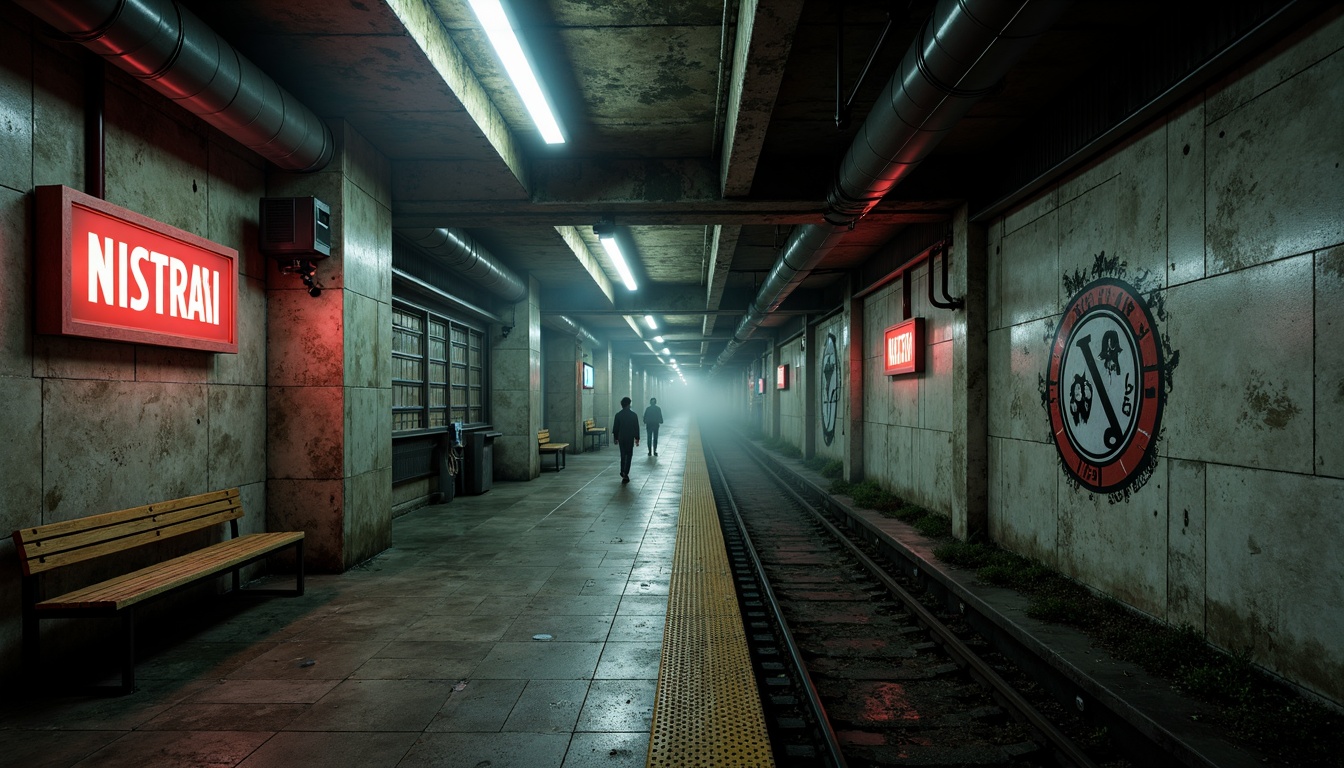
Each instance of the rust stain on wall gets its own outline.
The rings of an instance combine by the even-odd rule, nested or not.
[[[1238,418],[1238,422],[1251,424],[1257,429],[1270,429],[1283,430],[1301,412],[1301,408],[1287,395],[1287,386],[1283,385],[1275,389],[1267,385],[1257,376],[1246,384],[1245,403],[1247,410]]]

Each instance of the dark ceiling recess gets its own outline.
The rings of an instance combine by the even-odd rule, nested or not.
[[[988,152],[996,172],[980,175],[995,182],[982,193],[987,206],[975,211],[975,220],[986,220],[1048,184],[1059,175],[1089,159],[1163,111],[1189,97],[1228,68],[1245,59],[1328,4],[1315,1],[1232,0],[1218,3],[1172,3],[1167,14],[1152,17],[1141,32],[1077,82],[1070,95],[1062,98]]]

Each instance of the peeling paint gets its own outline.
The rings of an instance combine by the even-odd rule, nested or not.
[[[1301,412],[1301,408],[1287,395],[1287,384],[1282,385],[1275,391],[1256,374],[1246,386],[1245,404],[1248,409],[1239,416],[1238,422],[1251,424],[1257,429],[1267,429],[1283,430]]]

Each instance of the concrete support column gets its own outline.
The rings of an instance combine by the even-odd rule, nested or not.
[[[978,533],[988,533],[988,367],[987,240],[985,228],[969,221],[968,207],[962,205],[953,218],[953,242],[949,272],[950,294],[965,298],[964,309],[953,314],[953,369],[952,504],[951,511],[954,535],[964,540]]]
[[[318,572],[341,572],[390,546],[391,512],[391,223],[390,164],[344,121],[335,121],[336,154],[325,170],[312,174],[275,174],[268,180],[267,195],[274,197],[316,196],[332,207],[332,255],[317,262],[317,278],[323,293],[312,298],[297,276],[270,271],[267,282],[267,529],[306,532],[306,568]]]
[[[545,412],[548,423],[541,426],[549,430],[553,441],[569,443],[575,453],[582,444],[582,394],[580,373],[582,346],[574,337],[564,333],[546,330],[544,334],[545,338],[546,376],[544,395],[546,399]]]
[[[540,464],[535,435],[542,428],[541,345],[541,321],[537,280],[528,276],[528,296],[500,313],[512,324],[492,326],[490,363],[491,423],[504,436],[494,439],[493,460],[495,479],[526,481],[540,476]]]
[[[866,470],[864,451],[864,398],[863,299],[852,298],[852,288],[844,301],[847,333],[842,335],[842,348],[838,351],[842,366],[847,373],[841,383],[841,397],[846,407],[842,415],[845,434],[842,439],[845,448],[844,475],[848,482],[859,482],[864,479]]]
[[[765,369],[767,408],[767,421],[768,425],[767,434],[775,438],[781,438],[781,397],[780,392],[775,385],[775,371],[781,360],[781,348],[772,343]]]
[[[613,366],[611,346],[609,342],[606,346],[595,348],[592,354],[595,378],[593,417],[596,427],[607,429],[609,438],[612,417],[619,408],[613,395]]]

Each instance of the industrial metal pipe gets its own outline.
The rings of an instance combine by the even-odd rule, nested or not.
[[[21,7],[194,114],[285,171],[317,171],[326,165],[334,152],[333,134],[322,120],[188,10],[173,0],[14,0]]]
[[[863,124],[841,163],[826,201],[824,223],[801,226],[795,229],[730,341],[715,363],[714,371],[726,364],[762,323],[872,208],[925,159],[972,105],[988,93],[1038,37],[1056,21],[1068,4],[1067,0],[941,0]]]
[[[424,254],[433,258],[444,266],[470,279],[476,284],[508,302],[519,302],[528,295],[527,283],[509,269],[464,231],[453,228],[426,229],[399,229],[397,234]]]

